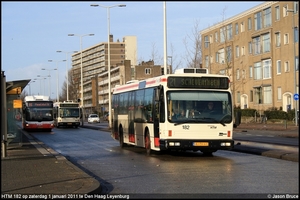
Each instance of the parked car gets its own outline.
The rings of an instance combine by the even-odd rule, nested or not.
[[[88,117],[88,123],[100,123],[100,119],[98,115],[96,114],[90,114]]]

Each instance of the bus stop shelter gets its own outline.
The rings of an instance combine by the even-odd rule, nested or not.
[[[6,78],[3,71],[1,73],[1,124],[2,146],[2,157],[6,157],[8,147],[17,146],[22,145],[22,133],[20,129],[22,118],[21,112],[22,106],[22,100],[20,96],[23,90],[27,85],[30,81],[30,79],[26,80],[19,80],[6,82]]]

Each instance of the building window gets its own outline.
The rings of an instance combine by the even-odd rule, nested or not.
[[[275,20],[278,21],[280,20],[280,8],[281,7],[277,6],[275,8]]]
[[[272,93],[271,86],[266,86],[268,87],[263,87],[263,101],[264,99],[263,103],[266,104],[271,104],[272,102]]]
[[[240,57],[239,56],[239,46],[236,46],[236,58]]]
[[[285,62],[285,67],[284,65],[285,71],[285,72],[289,72],[290,71],[289,62]]]
[[[262,27],[262,17],[261,12],[257,12],[259,13],[255,13],[254,16],[254,20],[255,30],[260,30]]]
[[[252,66],[249,66],[249,78],[252,78],[253,76],[253,70]]]
[[[294,1],[294,7],[293,5],[294,9],[293,8],[294,12],[294,13],[298,13],[299,7],[298,9],[299,5],[299,2],[298,1]]]
[[[259,38],[259,36],[254,38],[253,39],[253,43],[254,51],[254,55],[257,55],[261,53],[260,36]]]
[[[275,33],[275,41],[276,47],[279,47],[281,45],[280,32],[276,32],[278,33]]]
[[[223,28],[220,28],[220,43],[224,43],[225,41],[225,36],[226,32],[225,31],[225,27],[221,27]]]
[[[245,30],[244,22],[241,22],[241,32],[244,32]]]
[[[236,23],[235,26],[235,33],[237,36],[239,32],[238,27],[238,23]]]
[[[263,11],[264,19],[264,27],[268,27],[272,25],[271,10],[271,8],[268,8]]]
[[[225,63],[224,59],[225,57],[224,53],[224,49],[220,49],[218,53],[219,55],[219,59],[220,63],[224,64]]]
[[[231,62],[232,58],[232,51],[231,46],[227,46],[229,47],[226,47],[226,60],[227,64],[229,62]]]
[[[248,45],[248,50],[249,54],[252,54],[252,42],[249,42]]]
[[[271,60],[269,59],[267,60],[265,60],[262,62],[263,66],[263,77],[264,79],[268,79],[271,78]]]
[[[205,67],[208,68],[209,66],[209,57],[207,56],[205,56]]]
[[[204,47],[207,48],[208,48],[209,44],[208,36],[205,36],[204,39]]]
[[[288,34],[286,34],[288,33],[284,34],[284,44],[288,44],[289,40]]]
[[[146,75],[150,75],[151,73],[151,68],[145,68],[145,73]]]
[[[241,55],[244,56],[245,54],[245,47],[242,47],[241,50]]]
[[[279,59],[276,63],[277,67],[276,66],[277,70],[277,74],[281,74],[281,62]]]
[[[215,55],[215,60],[217,64],[219,61],[219,52],[216,52]]]
[[[246,74],[245,70],[242,70],[242,79],[245,79],[246,78]]]
[[[262,42],[263,46],[262,44],[263,52],[263,53],[270,52],[270,33],[268,33],[263,35],[262,36],[262,40],[263,40]]]
[[[228,24],[227,27],[227,40],[231,40],[232,38],[233,32],[232,28],[232,24]]]
[[[283,8],[283,17],[286,17],[287,15],[287,11],[288,9],[286,4]]]
[[[295,27],[294,30],[294,41],[296,44],[299,40],[299,34],[298,27]]]
[[[248,18],[248,30],[251,30],[252,28],[252,19],[250,18]]]
[[[236,79],[239,80],[240,78],[240,70],[238,68],[236,71]]]
[[[258,104],[262,104],[262,87],[256,87],[254,93],[254,103]]]
[[[240,95],[240,91],[237,91],[237,103],[240,103],[240,97],[241,99]]]
[[[219,71],[220,76],[221,75],[225,75],[225,70],[223,69]]]
[[[299,71],[299,57],[297,55],[295,59],[296,65],[296,71]]]
[[[254,80],[258,80],[262,79],[262,73],[261,62],[256,62],[258,63],[254,63]]]
[[[250,90],[250,102],[253,102],[253,90]]]
[[[281,87],[278,87],[277,90],[277,100],[281,100],[282,98],[282,92]]]
[[[218,42],[218,32],[216,30],[215,35],[215,42]]]

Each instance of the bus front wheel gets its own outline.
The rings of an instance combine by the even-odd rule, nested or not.
[[[149,132],[147,131],[145,135],[145,147],[147,156],[149,156],[151,153],[151,142]]]

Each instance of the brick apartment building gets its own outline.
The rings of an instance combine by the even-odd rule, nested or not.
[[[276,108],[280,110],[286,111],[293,108],[299,109],[299,101],[294,101],[294,93],[299,94],[299,36],[298,27],[299,21],[299,1],[268,1],[246,11],[205,29],[200,31],[202,42],[203,67],[209,69],[211,73],[218,74],[225,74],[230,76],[234,101],[234,105],[242,109],[246,108],[250,108],[262,111],[272,108]]]

